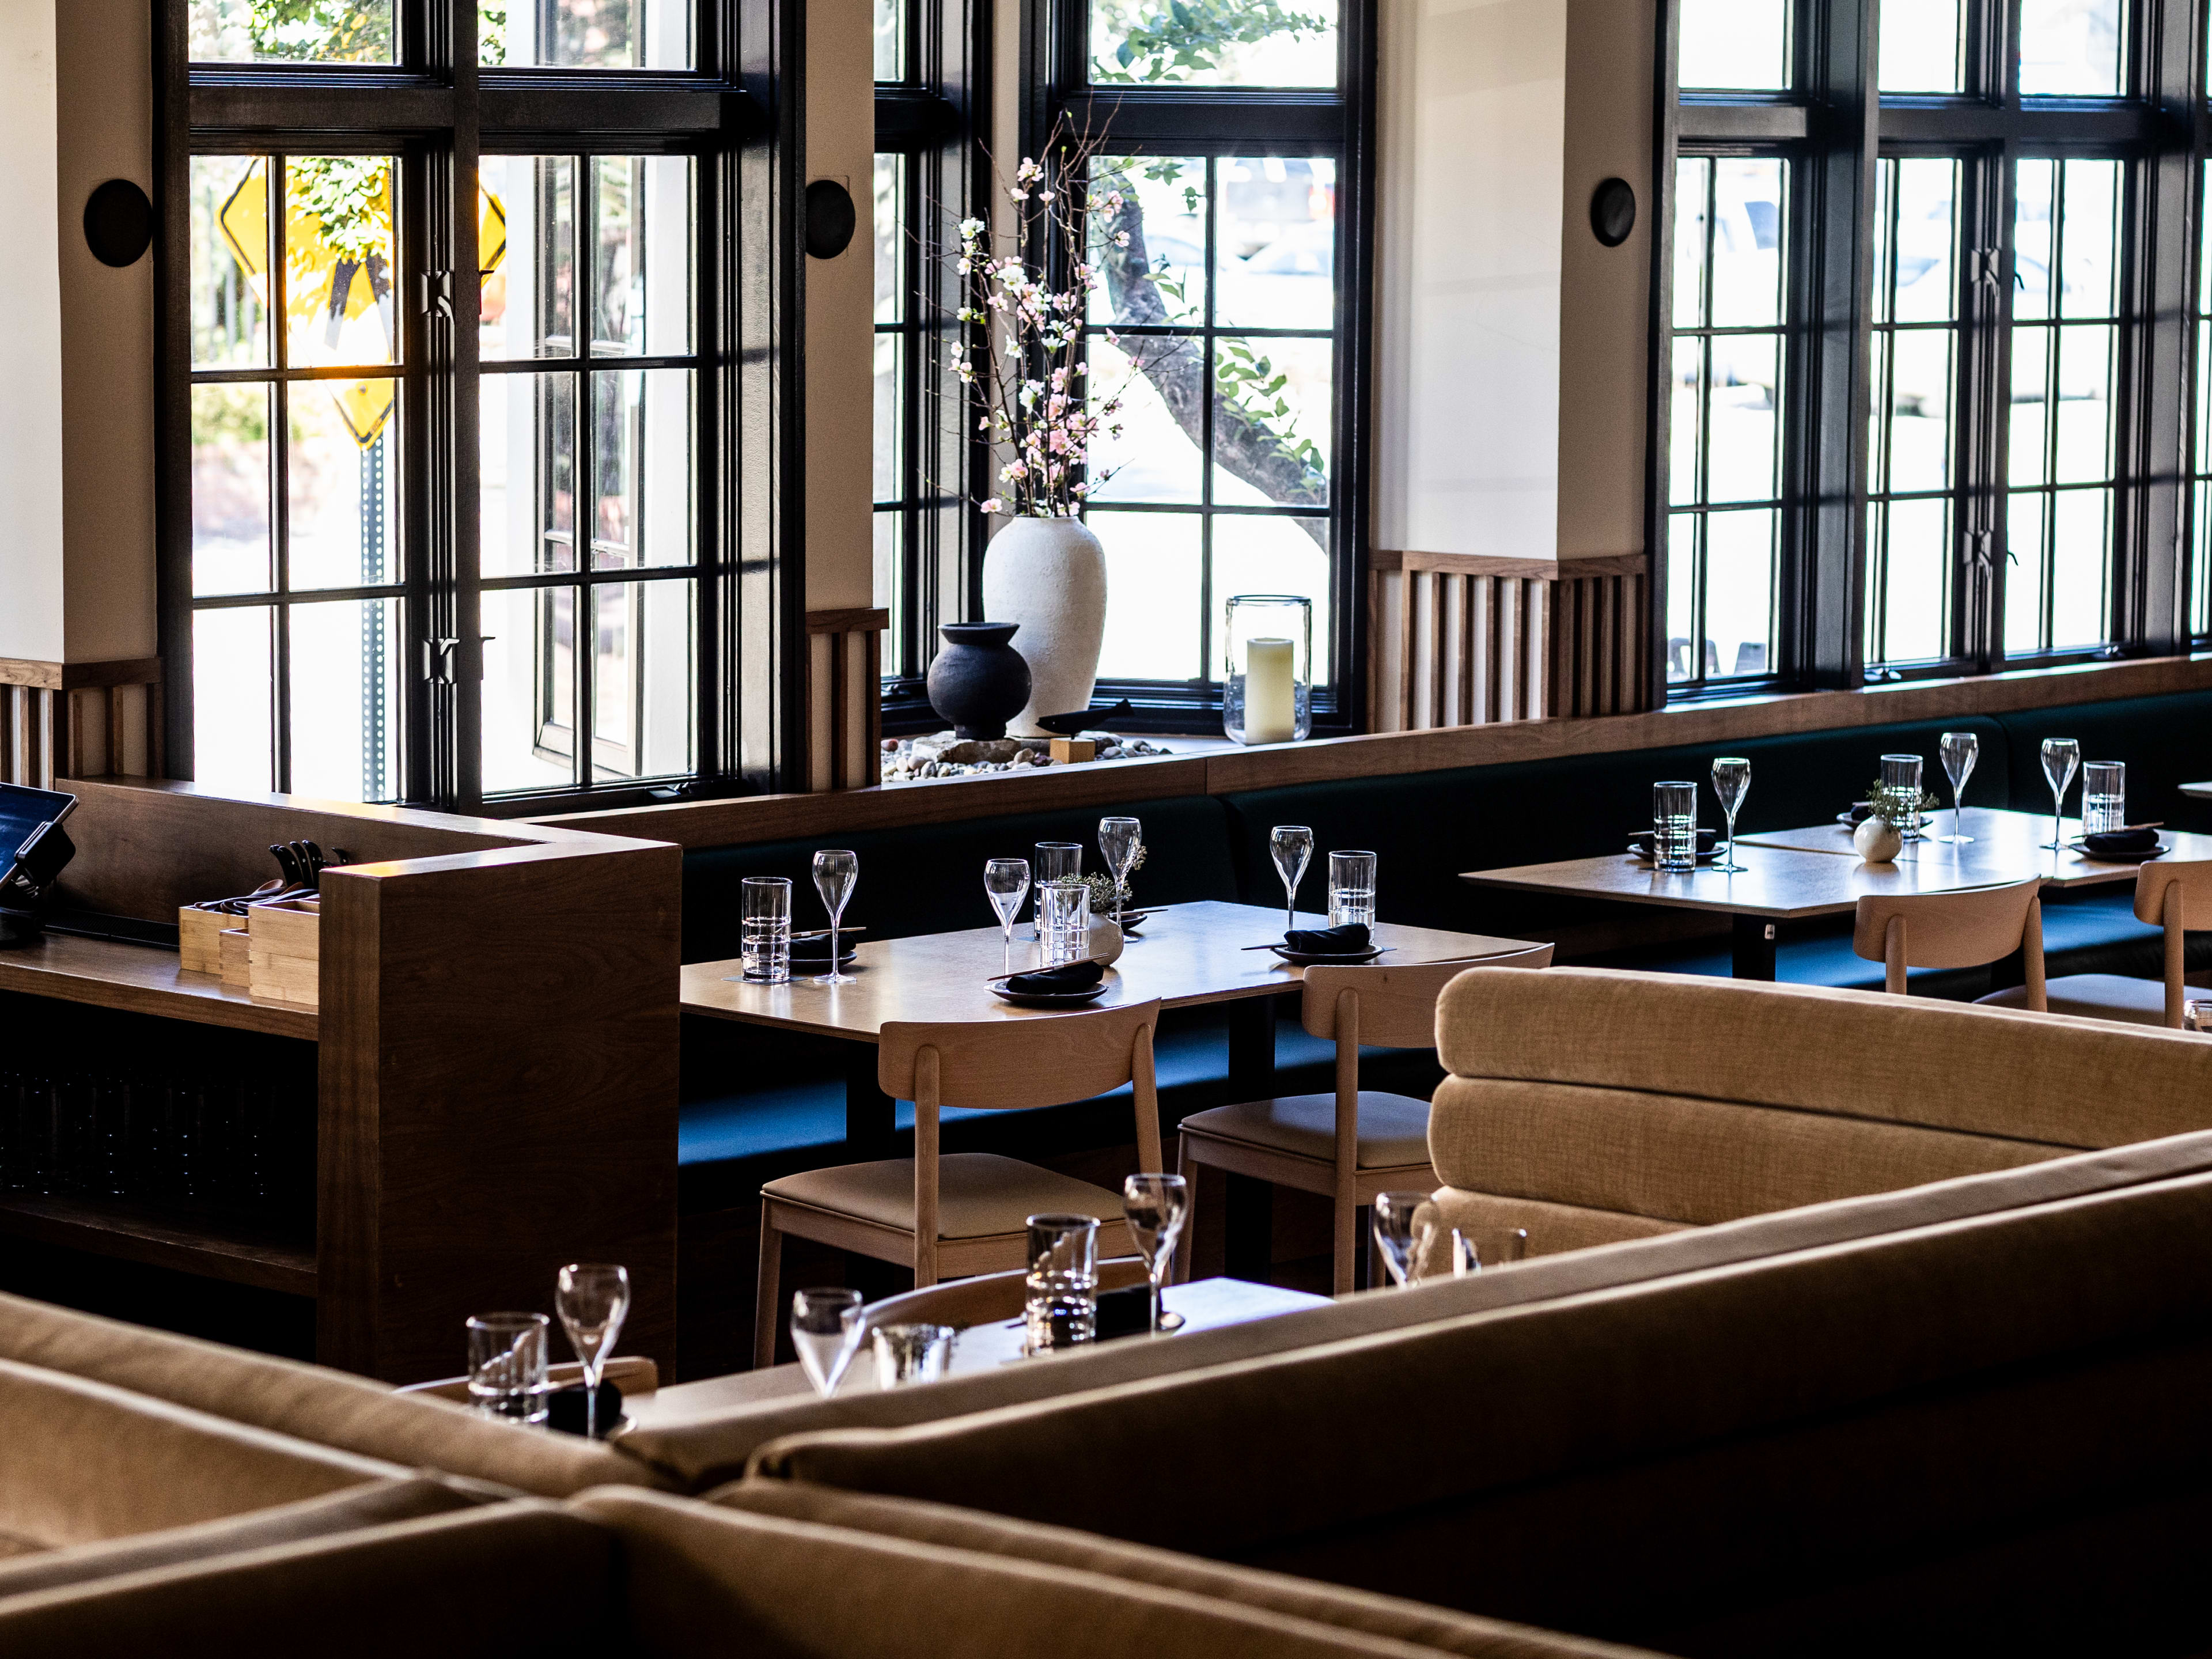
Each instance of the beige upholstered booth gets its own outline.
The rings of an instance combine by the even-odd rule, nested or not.
[[[2133,908],[2137,921],[2163,928],[2163,975],[2159,981],[2104,974],[2064,975],[2046,986],[2047,1006],[2050,1012],[2181,1029],[2186,997],[2184,977],[2185,935],[2192,918],[2199,927],[2212,926],[2212,861],[2145,862],[2138,872]],[[1981,1000],[1989,1005],[2031,1007],[2021,988],[2008,988]]]
[[[1486,1245],[1507,1228],[1526,1228],[1534,1255],[1925,1183],[2212,1126],[2212,1044],[2188,1036],[1923,999],[1687,976],[1559,969],[1470,973],[1454,981],[1439,1003],[1439,1054],[1449,1073],[1431,1107],[1431,1147],[1446,1219]]]

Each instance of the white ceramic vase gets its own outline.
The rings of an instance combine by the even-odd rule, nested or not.
[[[1855,848],[1863,861],[1869,863],[1888,863],[1894,860],[1903,845],[1902,833],[1895,825],[1878,816],[1870,816],[1856,826],[1852,834]]]
[[[1037,718],[1084,710],[1091,706],[1108,602],[1103,546],[1079,519],[1017,516],[998,532],[987,549],[981,579],[982,616],[991,622],[1018,623],[1012,644],[1029,664],[1032,680],[1030,702],[1007,723],[1011,736],[1046,736]]]

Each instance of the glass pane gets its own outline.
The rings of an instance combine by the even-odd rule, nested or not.
[[[480,562],[485,576],[529,574],[574,570],[574,377],[570,374],[484,374],[480,382]]]
[[[294,605],[289,611],[291,787],[293,793],[341,800],[382,801],[397,799],[400,784],[398,667],[405,647],[399,629],[399,603],[396,599]]]
[[[2053,258],[2052,240],[2054,227],[2052,196],[2057,163],[2048,161],[2021,161],[2015,171],[2014,280],[2013,307],[2014,319],[2045,319],[2050,313],[2050,274]]]
[[[196,156],[190,160],[192,360],[193,367],[260,367],[270,362],[266,280],[270,260],[266,157]]]
[[[2048,482],[2046,469],[2048,356],[2052,330],[2039,328],[2014,330],[2012,340],[2012,392],[2009,410],[2008,481],[2019,486]]]
[[[289,388],[287,453],[289,578],[293,589],[380,586],[399,580],[396,496],[398,459],[395,380],[295,382]]]
[[[2115,331],[2106,325],[2060,329],[2055,483],[2100,481],[2113,476],[2110,453],[2111,362]]]
[[[2022,94],[2113,95],[2121,91],[2121,0],[2023,0],[2021,14],[2019,82]]]
[[[1948,321],[1955,316],[1956,299],[1954,204],[1957,167],[1950,160],[1909,159],[1884,165],[1895,167],[1897,216],[1894,318],[1900,322]]]
[[[2005,573],[2005,650],[2009,653],[2033,653],[2040,648],[2044,564],[2045,498],[2038,495],[2015,494],[2008,498],[2008,562]]]
[[[1893,378],[1887,488],[1897,492],[1946,489],[1951,478],[1948,463],[1953,333],[1948,330],[1907,330],[1893,336]]]
[[[195,385],[191,390],[193,592],[198,595],[269,591],[273,580],[269,442],[270,391],[264,385]]]
[[[901,0],[874,0],[873,76],[878,82],[896,82],[904,78],[905,6]]]
[[[2117,219],[2119,165],[2114,161],[2076,161],[2063,164],[2063,283],[2060,313],[2066,318],[2106,318],[2117,313]]]
[[[1333,410],[1334,343],[1326,339],[1266,338],[1247,340],[1224,337],[1215,341],[1212,494],[1221,504],[1326,506],[1328,500],[1328,452]]]
[[[597,355],[680,355],[690,350],[690,158],[684,157],[603,156],[592,159],[595,224],[593,352]]]
[[[1696,539],[1701,515],[1684,514],[1671,515],[1668,530],[1668,682],[1679,683],[1692,679],[1698,672],[1692,649],[1696,596]]]
[[[1706,320],[1705,277],[1709,237],[1707,216],[1713,161],[1706,158],[1683,158],[1677,162],[1674,249],[1673,305],[1676,328],[1702,327]]]
[[[880,503],[902,501],[901,459],[904,437],[900,372],[903,338],[897,333],[878,333],[874,339],[873,416],[873,499]]]
[[[1709,664],[1717,664],[1719,675],[1728,677],[1768,673],[1772,623],[1773,580],[1778,514],[1770,510],[1716,512],[1707,515],[1706,647]]]
[[[1712,378],[1707,500],[1714,501],[1767,501],[1778,498],[1780,424],[1778,396],[1781,341],[1773,335],[1719,336],[1712,338]]]
[[[636,69],[683,70],[692,67],[691,0],[479,0],[479,62],[487,66],[623,70]]]
[[[575,164],[573,157],[486,155],[481,159],[480,254],[482,268],[480,350],[487,361],[571,356],[574,353]]]
[[[1933,659],[1947,653],[1946,594],[1950,559],[1949,503],[1943,499],[1897,501],[1887,506],[1887,625],[1881,655],[1888,661]]]
[[[1273,593],[1306,596],[1313,605],[1312,683],[1325,685],[1330,679],[1330,522],[1325,518],[1296,518],[1225,514],[1213,518],[1213,593],[1217,621],[1228,596],[1242,593]],[[1217,629],[1215,649],[1218,656],[1222,644]]]
[[[691,771],[691,708],[695,684],[691,581],[609,584],[592,591],[597,631],[592,683],[593,774],[596,782]]]
[[[1201,654],[1202,566],[1201,519],[1196,514],[1097,511],[1088,514],[1085,521],[1103,544],[1107,559],[1109,603],[1099,671],[1103,678],[1183,681],[1206,677]]]
[[[1703,408],[1705,341],[1692,337],[1674,340],[1674,388],[1669,438],[1670,455],[1670,499],[1675,505],[1698,502],[1698,461],[1703,453],[1701,422]]]
[[[1122,401],[1117,417],[1093,443],[1091,457],[1092,495],[1100,501],[1197,502],[1200,490],[1197,440],[1203,372],[1202,347],[1196,339],[1156,336],[1124,336],[1118,348],[1095,336],[1085,343],[1094,403],[1118,394]]]
[[[284,285],[289,361],[293,367],[382,364],[395,362],[393,231],[391,158],[378,156],[295,156],[284,163]]]
[[[1202,157],[1095,157],[1090,198],[1091,252],[1105,280],[1090,301],[1090,320],[1127,325],[1199,323],[1206,317],[1206,166]]]
[[[1960,71],[1961,21],[1957,0],[1912,0],[1911,3],[1890,5],[1880,16],[1879,89],[1885,93],[1945,94],[1962,91]]]
[[[2102,644],[2107,635],[2110,492],[2103,489],[2058,491],[2055,498],[2051,583],[2053,649]]]
[[[902,321],[906,304],[906,219],[904,157],[878,153],[873,159],[873,188],[875,250],[875,319],[880,323]]]
[[[1212,0],[1202,6],[1174,0],[1091,0],[1091,82],[1288,87],[1334,86],[1338,80],[1336,9],[1334,0]]]
[[[1334,319],[1335,163],[1332,158],[1223,158],[1218,164],[1216,323],[1243,327],[1328,329]]]
[[[1716,162],[1711,321],[1715,326],[1765,326],[1778,324],[1783,316],[1781,235],[1784,210],[1784,162],[1778,159],[1730,159]]]
[[[392,0],[191,0],[188,25],[190,56],[194,61],[389,64],[395,61]]]
[[[896,676],[908,672],[902,660],[907,595],[902,591],[903,512],[894,509],[876,511],[872,515],[873,592],[877,604],[888,607],[892,612],[891,626],[883,636],[884,675]]]
[[[2195,549],[2191,568],[2191,625],[2192,633],[2201,636],[2212,630],[2212,487],[2200,481],[2193,489],[2196,530]]]
[[[575,589],[485,590],[481,603],[482,630],[489,636],[484,647],[482,756],[483,786],[489,792],[562,787],[573,783],[574,695],[574,630]]]
[[[1683,0],[1680,21],[1678,84],[1683,88],[1778,90],[1790,85],[1789,0]]]
[[[602,570],[690,563],[696,550],[691,486],[694,470],[692,428],[693,371],[684,369],[601,371],[592,376],[594,464],[592,568]]]
[[[272,737],[272,611],[264,607],[198,611],[193,616],[193,669],[194,777],[200,784],[259,793],[274,788]]]

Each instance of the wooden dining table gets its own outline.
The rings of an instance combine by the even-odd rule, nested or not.
[[[782,985],[744,981],[738,960],[686,964],[682,968],[681,1003],[684,1012],[836,1039],[848,1046],[846,1077],[848,1147],[878,1149],[893,1137],[896,1106],[878,1085],[876,1046],[884,1024],[896,1022],[1049,1021],[1062,1011],[1015,1006],[994,994],[988,982],[996,975],[1039,965],[1041,947],[1018,927],[1010,945],[997,927],[861,943],[854,955],[851,984],[822,985],[803,971]],[[1257,946],[1282,939],[1284,910],[1212,900],[1152,908],[1107,974],[1106,993],[1085,1009],[1157,999],[1168,1009],[1224,1004],[1230,1016],[1230,1082],[1238,1098],[1267,1098],[1274,1093],[1273,1020],[1279,1000],[1299,993],[1304,970]],[[1372,933],[1387,963],[1482,958],[1532,947],[1529,941],[1384,922]],[[1325,927],[1325,917],[1299,913],[1300,927]]]
[[[1860,862],[1848,827],[1838,822],[1741,836],[1735,856],[1743,870],[1731,875],[1703,865],[1694,872],[1660,872],[1629,853],[1471,872],[1461,878],[1473,884],[1715,913],[1731,918],[1735,977],[1772,981],[1778,927],[1784,922],[1853,911],[1860,896],[1949,891],[2036,878],[2059,889],[2134,881],[2138,862],[2096,860],[2069,846],[2050,849],[2054,822],[2049,815],[1976,808],[1964,810],[1963,830],[1972,841],[1956,845],[1931,839],[1951,832],[1951,813],[1935,813],[1921,840],[1909,843],[1890,864]],[[2212,836],[2161,830],[2170,859],[2212,858]],[[2080,835],[2077,818],[2060,823],[2062,843]]]

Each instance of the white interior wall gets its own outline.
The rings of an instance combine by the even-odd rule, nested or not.
[[[835,259],[805,259],[805,605],[808,610],[859,608],[875,603],[872,538],[873,58],[872,9],[869,0],[810,0],[806,21],[805,141],[806,179],[835,179],[852,194],[858,222],[853,242]]]
[[[6,532],[0,535],[0,657],[58,662],[64,649],[63,345],[58,242],[58,95],[55,0],[0,0],[0,150],[9,161],[0,171],[0,222],[9,226],[9,257],[0,264],[0,504],[4,504]]]

